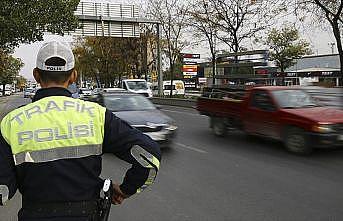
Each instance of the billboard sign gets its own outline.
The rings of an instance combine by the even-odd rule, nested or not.
[[[74,14],[79,18],[80,22],[80,28],[77,28],[74,32],[70,33],[74,35],[87,36],[98,36],[121,37],[140,37],[139,16],[139,10],[137,6],[133,5],[128,5],[107,3],[103,2],[81,1],[78,5]],[[137,20],[137,23],[132,21]]]

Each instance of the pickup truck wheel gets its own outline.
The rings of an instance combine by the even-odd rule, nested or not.
[[[293,153],[305,155],[306,154],[310,154],[313,150],[313,148],[309,146],[308,142],[309,143],[304,130],[303,130],[299,128],[294,127],[287,129],[284,141],[287,150]]]
[[[227,131],[226,128],[225,123],[224,125],[224,120],[220,118],[212,118],[212,127],[213,133],[217,136],[221,137],[225,136]]]

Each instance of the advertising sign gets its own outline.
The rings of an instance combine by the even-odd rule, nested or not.
[[[199,78],[198,80],[199,84],[203,83],[207,83],[207,78]]]
[[[186,72],[193,72],[197,73],[197,70],[198,66],[196,65],[183,65],[183,70],[184,74]]]
[[[197,72],[183,72],[183,75],[186,76],[197,76]]]
[[[189,89],[193,90],[191,89],[196,89],[196,83],[195,79],[188,79],[190,80],[184,81],[185,87],[185,88],[189,90]]]
[[[200,59],[200,54],[193,54],[185,53],[184,55],[183,53],[183,58],[198,59]]]
[[[185,88],[189,90],[196,89],[197,87],[197,82],[196,78],[198,73],[198,69],[197,60],[200,59],[200,54],[184,53],[182,54],[183,58],[183,64],[182,68],[183,76],[185,84]]]

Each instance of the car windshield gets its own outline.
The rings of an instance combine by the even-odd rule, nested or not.
[[[319,106],[311,96],[307,93],[301,90],[277,90],[279,91],[274,91],[272,92],[280,108],[299,108],[314,107]]]
[[[148,89],[147,84],[145,81],[128,81],[126,82],[129,89],[134,90],[146,90]]]
[[[152,110],[156,109],[154,105],[147,99],[144,97],[140,95],[117,95],[119,96],[113,95],[115,96],[105,96],[104,99],[104,103],[107,109],[111,110],[112,111],[131,111],[148,110]]]

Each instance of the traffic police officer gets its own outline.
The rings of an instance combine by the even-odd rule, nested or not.
[[[35,79],[43,88],[37,91],[32,103],[14,110],[5,116],[1,123],[0,146],[0,205],[4,205],[8,199],[12,198],[18,188],[22,196],[22,209],[18,212],[19,221],[24,220],[97,220],[98,201],[104,181],[100,177],[102,163],[101,158],[102,153],[111,153],[133,165],[126,173],[122,183],[113,185],[114,194],[112,200],[112,204],[120,204],[126,198],[141,191],[154,182],[161,158],[160,150],[157,144],[147,136],[132,127],[98,104],[77,99],[73,99],[70,92],[66,89],[68,85],[76,81],[77,74],[74,68],[74,56],[69,46],[60,42],[50,42],[43,45],[37,55],[37,66],[33,72]]]

